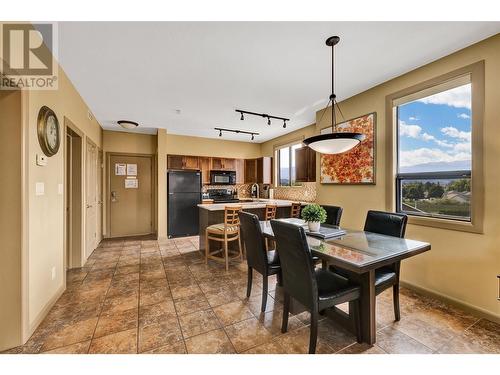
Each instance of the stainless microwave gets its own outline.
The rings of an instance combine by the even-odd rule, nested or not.
[[[210,184],[213,185],[235,185],[236,183],[236,172],[234,171],[227,171],[213,170],[211,171],[210,172]]]

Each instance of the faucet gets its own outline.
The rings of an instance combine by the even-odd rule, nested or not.
[[[253,198],[254,196],[254,190],[255,192],[255,198],[259,199],[259,194],[260,196],[259,189],[259,185],[257,183],[253,183],[251,187],[251,193]]]

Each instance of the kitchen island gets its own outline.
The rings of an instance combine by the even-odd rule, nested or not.
[[[265,208],[267,204],[277,205],[276,218],[283,218],[290,217],[291,212],[291,208],[293,201],[285,200],[258,199],[254,200],[243,200],[238,203],[220,203],[198,204],[199,210],[199,242],[200,250],[205,250],[205,231],[208,226],[215,224],[219,224],[224,222],[224,208],[229,206],[242,206],[243,211],[252,213],[257,215],[260,220],[264,220]],[[299,202],[304,206],[310,203],[308,202]],[[230,243],[230,247],[234,247],[235,243]]]

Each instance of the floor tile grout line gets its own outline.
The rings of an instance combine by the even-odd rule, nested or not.
[[[182,327],[181,327],[178,313],[175,304],[171,287],[170,282],[168,281],[166,268],[165,267],[165,262],[163,257],[161,254],[161,250],[160,253],[163,268],[165,275],[165,279],[172,297],[172,302],[173,304],[179,330],[181,334],[185,352],[188,353],[184,335],[182,331]],[[176,249],[180,253],[180,252],[177,246],[174,241],[174,245]]]
[[[434,352],[434,349],[431,348],[427,345],[422,342],[416,338],[413,337],[408,334],[407,334],[396,327],[390,327],[392,329],[394,329],[398,331],[398,332],[424,346],[432,352]],[[389,326],[388,324],[388,326],[385,328],[389,328]]]
[[[141,294],[141,276],[142,270],[141,272],[142,266],[141,268],[142,262],[142,240],[140,245],[139,252],[139,284],[138,295],[137,318],[136,339],[136,351],[138,355],[140,353],[139,348],[140,323],[140,318],[141,308],[140,304]]]
[[[113,271],[113,276],[112,274],[111,280],[105,293],[103,301],[101,305],[101,308],[99,312],[96,324],[93,331],[88,350],[87,349],[87,354],[90,354],[90,349],[92,345],[97,327],[99,323],[104,306],[105,300],[106,302],[107,295],[111,287],[112,282],[114,277],[119,260],[121,256],[121,251],[123,250],[120,250],[120,255]],[[123,246],[121,246],[121,249],[123,249]]]

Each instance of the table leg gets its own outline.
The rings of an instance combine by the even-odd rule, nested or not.
[[[371,345],[373,345],[376,341],[376,326],[375,303],[375,271],[371,270],[361,275],[360,279],[361,285],[361,299],[360,301],[361,309],[360,313],[361,317],[361,333],[362,341]]]

